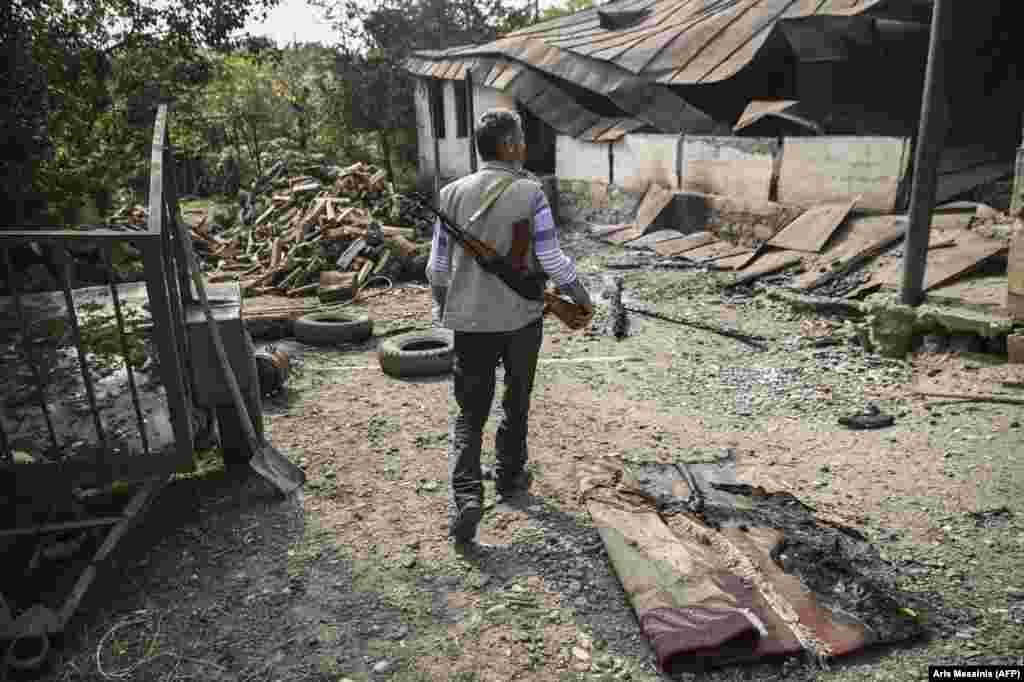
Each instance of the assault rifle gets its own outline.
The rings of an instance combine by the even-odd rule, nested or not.
[[[527,300],[544,302],[544,314],[551,313],[571,329],[576,330],[585,327],[592,317],[584,311],[583,307],[551,291],[545,290],[546,277],[542,274],[526,275],[516,269],[508,259],[500,254],[489,244],[469,234],[441,210],[435,207],[419,193],[405,196],[415,206],[428,212],[438,219],[439,223],[448,235],[453,239],[486,271],[497,277],[511,289]]]

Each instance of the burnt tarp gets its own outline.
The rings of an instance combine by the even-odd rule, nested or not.
[[[599,531],[610,558],[663,671],[673,673],[804,652],[820,660],[850,654],[868,646],[911,640],[923,633],[908,596],[900,594],[891,581],[895,571],[857,531],[821,517],[789,493],[771,491],[736,480],[731,461],[704,465],[643,464],[630,470],[610,461],[583,461],[577,468],[579,492]]]

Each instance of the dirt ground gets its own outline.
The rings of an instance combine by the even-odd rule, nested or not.
[[[626,293],[666,313],[769,336],[767,352],[696,329],[633,316],[630,336],[620,341],[602,333],[570,332],[548,319],[532,409],[529,461],[536,478],[529,503],[521,510],[488,508],[480,538],[499,547],[476,560],[458,556],[446,541],[448,379],[397,380],[378,370],[374,340],[362,346],[325,350],[280,341],[297,363],[286,392],[265,403],[270,441],[304,467],[310,479],[302,495],[284,502],[259,480],[232,481],[216,465],[169,485],[87,598],[45,680],[88,680],[477,681],[656,680],[653,658],[587,514],[576,498],[575,463],[602,456],[627,461],[700,461],[730,448],[763,486],[790,491],[807,504],[863,531],[893,564],[931,636],[916,644],[833,662],[828,671],[802,660],[723,669],[705,676],[713,680],[819,679],[836,681],[921,679],[930,663],[1017,663],[1024,648],[1024,471],[1021,406],[932,401],[912,393],[915,385],[998,388],[1004,361],[990,356],[917,355],[905,363],[865,354],[849,321],[800,315],[764,296],[723,297],[720,280],[708,273],[627,271]],[[389,290],[357,307],[374,317],[377,337],[429,322],[429,294],[423,286]],[[605,259],[623,250],[596,245],[575,233],[565,238],[596,297],[605,283]],[[862,409],[869,399],[897,418],[892,428],[851,432],[836,417]],[[485,461],[493,458],[494,418],[485,432]]]

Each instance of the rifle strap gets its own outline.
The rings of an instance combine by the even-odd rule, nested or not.
[[[474,224],[483,217],[503,194],[507,188],[521,178],[507,177],[501,179],[487,191],[484,195],[483,201],[479,209],[470,216],[467,227]]]

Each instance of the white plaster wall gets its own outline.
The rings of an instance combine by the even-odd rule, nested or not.
[[[556,140],[556,175],[559,180],[609,182],[609,164],[608,143],[598,143],[578,140],[565,135],[557,135]]]
[[[417,78],[414,94],[414,102],[417,132],[418,164],[419,173],[423,175],[434,173],[433,154],[433,142],[432,133],[429,123],[429,107],[427,79]]]
[[[666,134],[640,134],[628,134],[614,143],[612,148],[613,158],[612,182],[629,193],[644,193],[652,182],[669,189],[678,189],[678,135]]]
[[[516,109],[516,103],[514,98],[497,89],[485,86],[478,85],[474,85],[474,113],[477,118],[488,109],[497,108]]]
[[[756,200],[769,200],[774,167],[780,153],[777,141],[769,138],[747,138],[727,136],[685,136],[681,140],[680,172],[682,183],[681,190]]]
[[[469,148],[469,137],[456,138],[457,128],[454,81],[443,81],[442,88],[444,102],[445,136],[438,141],[441,175],[446,178],[459,177],[470,173]],[[428,80],[420,79],[417,84],[414,101],[416,118],[419,162],[419,170],[421,174],[434,174],[434,149],[433,130],[429,123],[430,119],[428,90]]]

